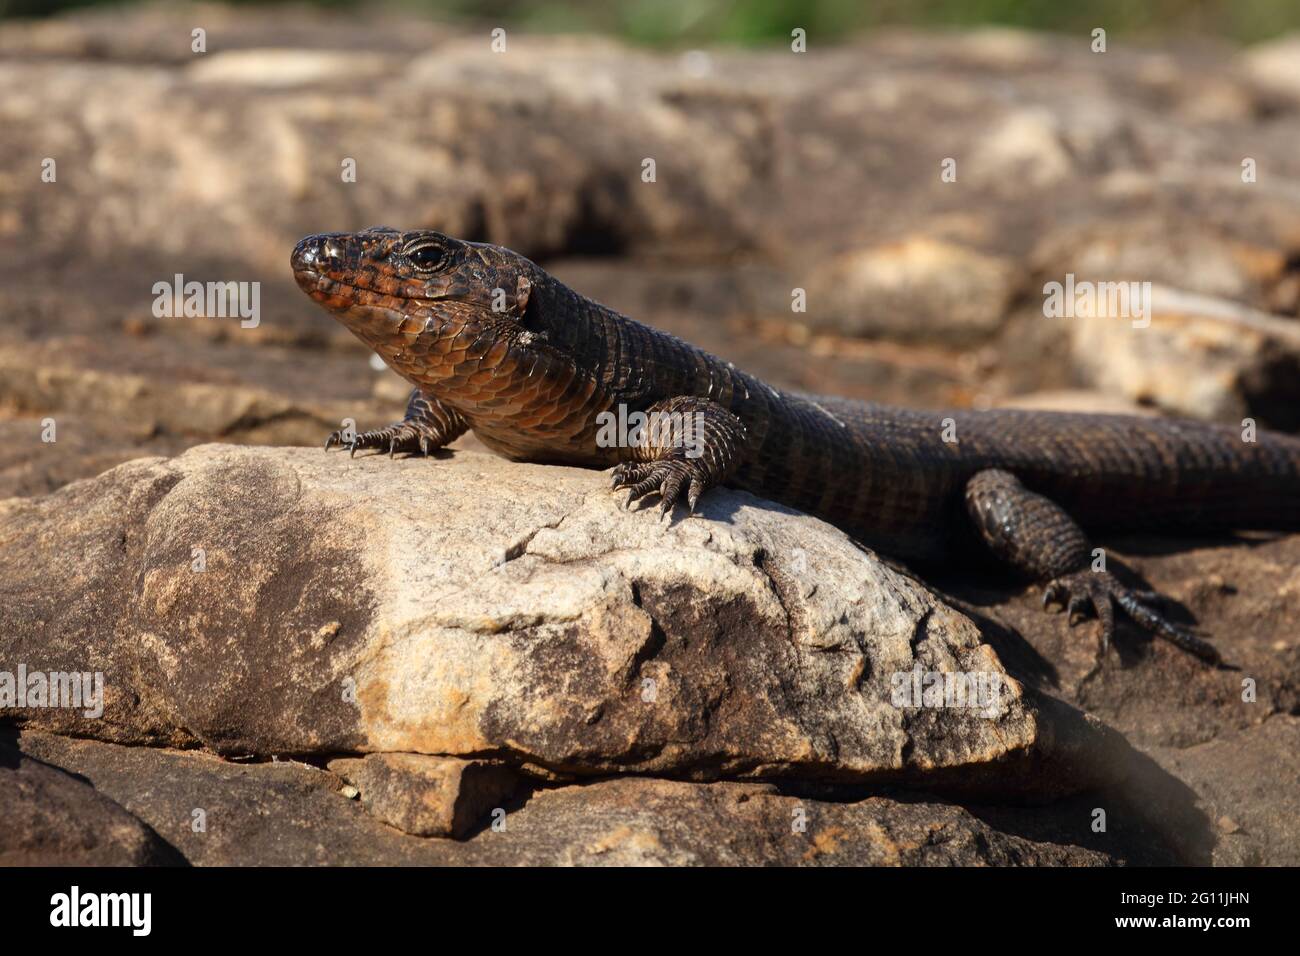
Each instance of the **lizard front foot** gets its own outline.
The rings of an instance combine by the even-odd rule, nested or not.
[[[336,430],[328,437],[324,447],[327,451],[336,445],[348,448],[353,457],[357,450],[377,449],[388,452],[390,457],[399,452],[428,454],[431,449],[430,436],[411,423],[403,421],[386,427],[353,434],[351,441],[346,441],[343,430]]]
[[[628,451],[633,460],[624,462],[615,467],[612,477],[612,489],[631,488],[628,504],[655,492],[660,495],[660,515],[669,513],[684,494],[689,510],[693,514],[700,496],[709,489],[725,482],[738,466],[745,449],[746,427],[734,414],[711,400],[692,396],[680,396],[653,404],[646,412],[647,421],[636,442]]]
[[[337,445],[348,448],[353,457],[357,450],[377,449],[388,452],[391,457],[398,452],[427,454],[442,447],[466,431],[469,425],[458,412],[442,404],[435,398],[416,389],[409,398],[405,417],[400,421],[386,427],[355,434],[348,441],[343,430],[337,430],[330,434],[325,444],[326,451]]]
[[[685,490],[689,511],[693,514],[700,496],[709,486],[707,475],[699,464],[688,459],[672,459],[645,463],[622,463],[613,470],[612,489],[631,488],[627,503],[636,501],[656,492],[660,495],[660,515],[670,512]]]
[[[1210,664],[1219,665],[1222,659],[1217,648],[1191,631],[1170,622],[1143,602],[1153,602],[1152,592],[1140,592],[1127,588],[1108,572],[1084,570],[1059,576],[1046,585],[1043,595],[1044,609],[1066,610],[1071,628],[1087,617],[1097,617],[1101,627],[1101,655],[1108,650],[1115,628],[1114,608],[1118,606],[1132,620],[1144,629]]]

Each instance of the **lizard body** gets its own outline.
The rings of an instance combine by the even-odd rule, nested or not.
[[[657,492],[666,512],[683,496],[691,507],[709,486],[728,484],[824,518],[882,553],[919,562],[941,561],[978,539],[1025,574],[1050,582],[1045,599],[1069,605],[1071,619],[1094,612],[1109,638],[1116,604],[1138,623],[1207,660],[1218,660],[1213,647],[1158,615],[1108,573],[1090,573],[1091,550],[1083,528],[1159,530],[1300,529],[1300,438],[1265,432],[1249,443],[1236,428],[1165,419],[1010,410],[926,412],[780,390],[695,347],[589,300],[511,250],[423,231],[406,232],[380,227],[359,233],[314,235],[299,243],[291,260],[298,283],[415,387],[404,421],[358,436],[352,447],[428,452],[471,428],[489,449],[513,459],[613,468],[616,487],[631,487],[633,499]],[[648,413],[652,422],[629,442],[602,441],[602,423],[630,412]]]

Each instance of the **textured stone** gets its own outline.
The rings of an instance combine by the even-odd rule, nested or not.
[[[1088,831],[1086,807],[1020,809],[1015,822],[985,822],[991,814],[927,798],[851,797],[832,801],[781,794],[773,785],[750,783],[701,784],[641,777],[543,788],[506,805],[507,814],[463,841],[409,836],[380,822],[343,794],[335,774],[295,762],[234,764],[212,756],[152,748],[126,747],[28,732],[21,737],[24,749],[87,779],[100,791],[151,824],[194,865],[965,865],[1107,865],[1144,851],[1136,840],[1099,839]],[[203,810],[201,830],[195,824],[195,810]]]
[[[376,818],[404,832],[417,836],[445,836],[462,837],[513,794],[519,783],[517,774],[507,766],[484,761],[469,761],[418,754],[370,754],[361,759],[343,758],[329,762],[329,769],[356,786],[364,807]]]
[[[149,827],[82,779],[24,754],[6,742],[0,744],[0,855],[0,866],[128,866],[174,864],[182,859]]]
[[[661,523],[654,509],[624,511],[600,472],[509,462],[473,451],[409,461],[294,449],[200,446],[175,459],[134,461],[45,497],[0,503],[0,579],[7,583],[0,619],[0,658],[44,670],[103,671],[107,687],[102,719],[59,708],[17,712],[31,726],[128,743],[199,743],[226,754],[404,752],[470,758],[490,754],[564,773],[654,772],[697,777],[790,776],[831,780],[928,779],[997,792],[1063,793],[1107,780],[1123,760],[1124,747],[1078,714],[1027,700],[970,622],[821,522],[739,492],[720,491],[706,499],[700,516]],[[896,676],[920,672],[973,674],[995,691],[978,706],[917,707],[895,699]]]
[[[1095,388],[1183,416],[1239,424],[1244,417],[1255,417],[1258,427],[1295,428],[1300,422],[1295,399],[1300,396],[1300,325],[1280,318],[1241,307],[1233,302],[1188,294],[1153,286],[1148,316],[1137,318],[1107,313],[1105,305],[1078,312],[1074,317],[1046,318],[1042,321],[1068,324],[1074,358],[1086,380]]]

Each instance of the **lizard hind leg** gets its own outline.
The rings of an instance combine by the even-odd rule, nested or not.
[[[1057,503],[1024,487],[1013,473],[993,468],[973,475],[965,487],[966,508],[980,536],[997,556],[1034,579],[1047,582],[1043,597],[1044,608],[1067,609],[1070,626],[1089,616],[1097,617],[1101,630],[1101,654],[1107,650],[1114,631],[1116,606],[1140,627],[1213,665],[1222,662],[1217,648],[1196,635],[1172,623],[1146,605],[1151,596],[1126,587],[1108,571],[1091,571],[1091,550],[1088,539],[1076,522]]]
[[[695,396],[679,396],[653,404],[646,411],[647,422],[623,453],[628,459],[615,467],[612,476],[612,489],[630,488],[629,503],[656,492],[660,495],[660,514],[668,514],[684,494],[690,511],[694,513],[698,499],[705,491],[726,481],[741,462],[746,442],[746,429],[742,421],[716,402]]]
[[[353,456],[357,450],[377,449],[388,452],[390,457],[398,452],[427,454],[448,444],[467,430],[468,424],[458,412],[418,389],[414,389],[409,399],[403,420],[386,427],[357,433],[348,442],[340,429],[329,436],[325,445],[326,451],[335,445],[348,447]]]

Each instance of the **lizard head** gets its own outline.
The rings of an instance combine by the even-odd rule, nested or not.
[[[291,263],[298,286],[381,354],[403,344],[400,337],[414,333],[453,334],[469,327],[496,325],[523,317],[536,267],[526,259],[502,247],[462,241],[428,229],[404,232],[387,227],[373,227],[362,232],[318,234],[302,239],[292,252]]]

